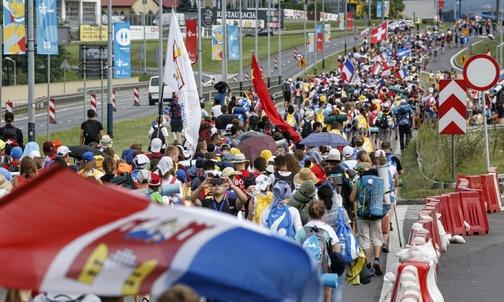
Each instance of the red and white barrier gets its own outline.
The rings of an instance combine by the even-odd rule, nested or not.
[[[11,112],[12,114],[13,110],[13,103],[11,102],[6,102],[5,109],[6,112]]]
[[[237,75],[234,75],[233,78],[233,82],[237,82]]]
[[[91,109],[93,109],[96,113],[97,111],[97,106],[96,95],[94,94],[93,93],[90,97],[90,105]]]
[[[278,69],[278,61],[276,57],[274,60],[274,70]]]
[[[117,111],[116,102],[116,95],[115,91],[112,91],[112,109],[113,111]]]
[[[294,59],[297,60],[298,60],[298,55],[297,48],[294,48]]]
[[[215,79],[213,76],[211,79],[211,84],[212,86],[215,85]]]
[[[139,99],[139,91],[138,87],[134,87],[133,92],[134,101],[134,105],[132,106],[140,106]]]
[[[55,100],[51,98],[49,102],[49,122],[52,124],[56,124],[57,122],[56,123],[55,106]]]
[[[245,75],[245,80],[249,80],[249,74],[248,71]]]

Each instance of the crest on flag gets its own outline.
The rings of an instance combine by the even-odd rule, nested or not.
[[[387,39],[387,36],[388,26],[387,22],[383,22],[381,25],[371,31],[371,34],[370,43],[375,44]]]

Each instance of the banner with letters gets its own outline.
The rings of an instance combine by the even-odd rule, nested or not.
[[[221,25],[213,25],[212,28],[212,60],[222,60],[223,50],[223,29]]]
[[[376,16],[377,18],[381,18],[382,17],[382,13],[383,9],[382,10],[383,1],[377,1],[376,8]]]
[[[4,46],[3,51],[4,55],[26,54],[25,17],[25,1],[23,0],[11,1],[3,0],[3,38]]]
[[[227,27],[228,31],[227,30],[228,38],[228,48],[229,52],[228,59],[231,60],[239,60],[240,58],[239,37],[239,31],[238,26],[229,26]]]
[[[114,78],[131,78],[131,70],[130,37],[130,22],[118,22],[114,24]]]
[[[185,41],[187,51],[192,64],[196,63],[198,59],[197,46],[198,33],[197,26],[197,19],[187,19],[186,22],[186,43]]]
[[[36,0],[37,40],[37,54],[46,55],[58,55],[57,11],[56,6],[56,0]]]
[[[314,33],[308,33],[308,39],[306,47],[307,47],[307,52],[314,52],[315,48],[315,37]]]
[[[331,24],[325,24],[324,34],[324,38],[326,43],[330,42],[331,38]]]

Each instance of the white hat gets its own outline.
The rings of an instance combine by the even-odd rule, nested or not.
[[[235,154],[233,158],[231,158],[229,162],[234,163],[242,163],[247,161],[247,160],[244,154],[242,153],[238,153],[240,154]]]
[[[385,102],[382,104],[384,108],[389,108],[390,106],[391,105],[387,102]]]
[[[272,165],[268,165],[265,170],[265,172],[270,173],[268,174],[273,174],[274,172],[274,166]]]
[[[162,143],[161,139],[158,138],[154,138],[151,142],[151,152],[155,152],[156,153],[161,151]]]
[[[267,162],[274,162],[275,158],[276,158],[276,156],[272,156],[268,158]]]
[[[140,184],[143,183],[149,183],[151,179],[151,172],[147,170],[143,169],[139,171],[136,178],[138,183]]]
[[[332,149],[329,151],[328,158],[327,156],[326,161],[341,161],[341,155],[338,149]]]
[[[113,142],[110,136],[108,135],[103,135],[100,141],[100,144],[105,145],[111,145]]]
[[[301,168],[299,173],[296,174],[293,179],[294,183],[300,186],[303,182],[308,181],[312,183],[312,184],[316,184],[318,181],[318,179],[314,173],[308,168]]]
[[[265,191],[270,184],[271,186],[271,178],[265,175],[259,175],[256,179],[256,188],[257,188],[261,191]]]
[[[41,156],[40,152],[36,150],[32,150],[29,156],[33,159],[33,158],[37,157],[41,157]]]
[[[71,152],[67,146],[60,146],[57,150],[57,155],[61,157],[65,156],[66,155]],[[39,152],[39,156],[40,158],[40,154]],[[33,151],[32,152],[33,154]]]
[[[227,167],[222,170],[222,172],[221,177],[224,178],[233,176],[238,175],[242,175],[242,172],[238,171],[237,171],[231,167]]]
[[[344,157],[348,157],[353,156],[354,152],[354,148],[353,148],[350,146],[345,146],[342,151]]]
[[[386,154],[384,150],[377,150],[375,153],[375,157],[378,158],[380,157],[380,155],[386,156]]]
[[[170,170],[174,167],[173,161],[171,157],[165,156],[161,158],[157,166],[162,176],[163,175],[164,175]]]
[[[305,113],[305,117],[308,118],[309,118],[313,117],[314,113],[315,112],[311,109],[308,109]]]
[[[137,154],[133,160],[133,164],[134,163],[136,167],[143,167],[150,161],[148,157],[146,155],[142,154]]]

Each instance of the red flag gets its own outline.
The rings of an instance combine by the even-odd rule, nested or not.
[[[291,135],[292,141],[296,142],[300,140],[299,134],[281,117],[271,99],[270,94],[267,88],[262,75],[261,71],[254,54],[253,53],[251,66],[252,70],[252,79],[254,87],[259,97],[262,107],[272,124],[276,125],[281,131],[288,130]]]
[[[381,25],[376,28],[372,30],[371,35],[370,43],[375,44],[387,39],[387,34],[388,26],[387,22],[383,22]]]
[[[347,26],[349,31],[352,31],[353,29],[353,17],[352,13],[348,12],[347,13]]]
[[[191,65],[196,63],[198,58],[197,53],[197,19],[189,19],[187,20],[186,21],[186,47],[189,57],[191,61]]]
[[[317,33],[317,52],[323,52],[323,45],[324,43],[323,34],[324,33],[321,32]]]

